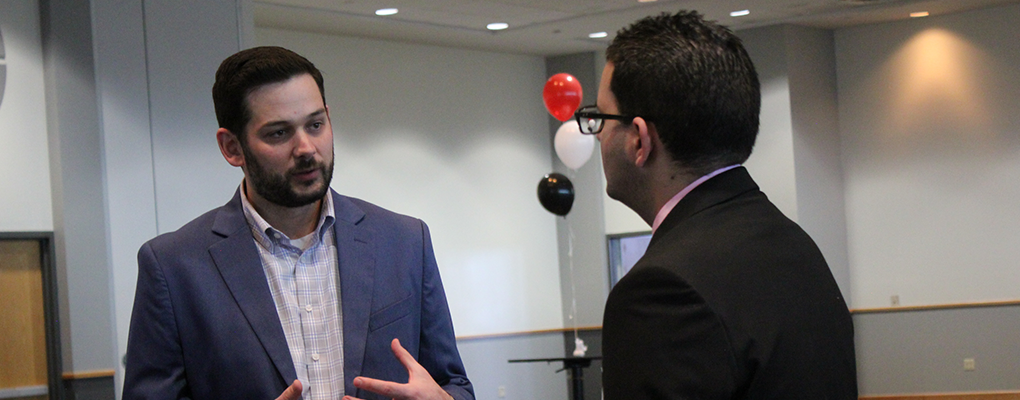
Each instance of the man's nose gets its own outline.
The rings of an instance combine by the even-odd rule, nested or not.
[[[296,140],[294,151],[296,156],[306,156],[315,153],[316,149],[312,140],[312,137],[305,130],[300,129],[293,138]]]

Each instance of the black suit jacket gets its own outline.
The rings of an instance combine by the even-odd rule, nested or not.
[[[634,399],[857,399],[857,391],[853,328],[848,309],[820,251],[807,234],[773,205],[760,190],[742,166],[723,173],[701,184],[678,203],[654,234],[645,255],[613,289],[608,298],[603,322],[604,390],[605,400]]]

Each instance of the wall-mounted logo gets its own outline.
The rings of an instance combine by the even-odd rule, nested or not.
[[[4,95],[4,91],[6,80],[6,65],[5,50],[2,33],[2,30],[0,30],[0,104],[1,106],[3,101]]]

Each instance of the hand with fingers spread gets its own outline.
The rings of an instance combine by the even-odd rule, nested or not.
[[[292,384],[275,400],[300,400],[302,393],[302,383],[298,380],[294,380]]]
[[[453,400],[451,396],[437,384],[428,372],[414,358],[409,352],[402,347],[398,339],[393,339],[391,343],[392,352],[408,371],[409,381],[405,384],[357,376],[353,381],[354,387],[376,393],[398,400]],[[343,400],[360,400],[351,396],[345,396]]]

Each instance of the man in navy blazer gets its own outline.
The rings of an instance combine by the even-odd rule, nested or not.
[[[222,62],[213,90],[218,120],[217,141],[227,162],[244,170],[245,178],[232,200],[179,228],[149,241],[139,251],[139,276],[129,335],[123,399],[315,399],[326,398],[471,399],[475,398],[457,350],[452,323],[426,225],[418,219],[396,214],[360,200],[346,197],[329,190],[333,164],[332,132],[320,72],[305,58],[279,47],[262,47],[242,51]]]

